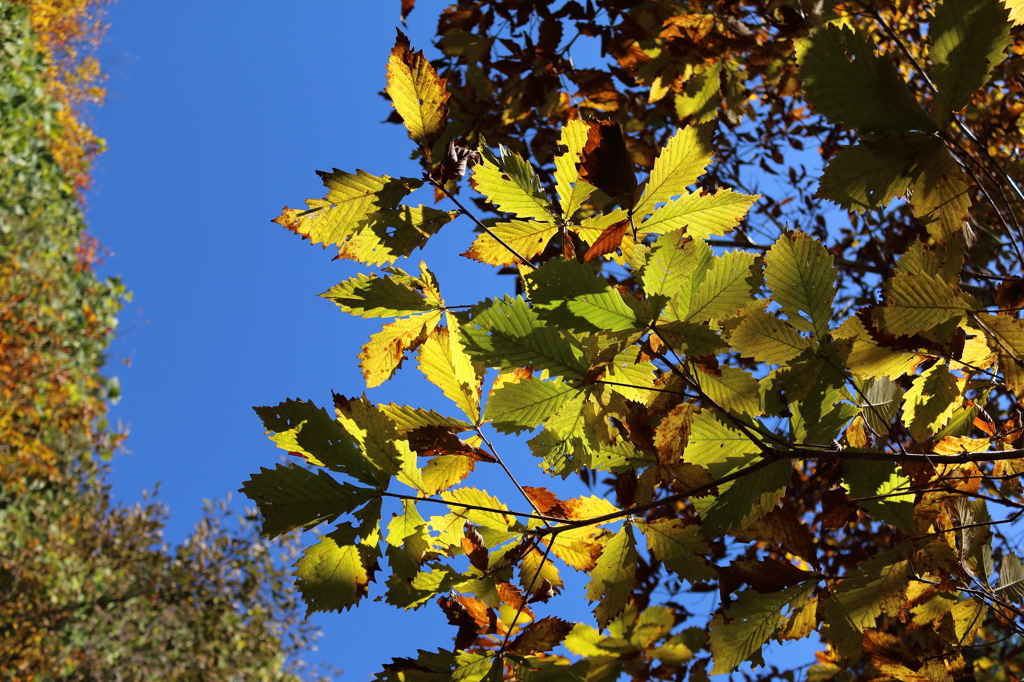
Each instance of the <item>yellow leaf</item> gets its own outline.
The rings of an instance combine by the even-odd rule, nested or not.
[[[1014,26],[1024,24],[1024,0],[1003,0],[1003,3],[1010,12],[1009,19]]]
[[[510,222],[498,223],[490,228],[491,232],[499,238],[501,242],[489,233],[480,234],[475,240],[470,249],[461,255],[493,266],[504,266],[516,264],[520,261],[512,252],[509,247],[524,258],[531,258],[544,251],[549,241],[558,231],[558,227],[550,223],[536,221],[514,220]]]
[[[382,330],[372,335],[370,341],[363,346],[360,355],[360,366],[368,388],[376,387],[391,378],[405,358],[405,352],[415,350],[427,337],[428,332],[435,327],[442,317],[439,311],[399,319],[383,326]]]
[[[452,316],[448,316],[449,328],[441,327],[434,330],[420,348],[419,357],[419,366],[424,375],[463,411],[472,423],[480,424],[481,379],[477,374],[458,337],[457,328],[453,330],[450,325],[457,324]]]
[[[408,38],[398,30],[398,36],[388,62],[386,91],[391,98],[396,110],[402,118],[411,138],[420,145],[429,149],[444,131],[448,111],[445,105],[450,95],[446,91],[446,80],[440,78],[421,51],[412,52]]]

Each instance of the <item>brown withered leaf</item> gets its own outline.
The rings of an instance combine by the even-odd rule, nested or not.
[[[405,23],[407,17],[411,12],[414,8],[416,0],[401,0],[401,6],[400,19],[403,24]]]
[[[438,598],[437,602],[448,619],[449,623],[458,627],[458,631],[455,638],[455,648],[464,649],[475,643],[480,634],[490,634],[498,632],[496,616],[482,601],[474,597],[466,595],[454,595],[455,599],[443,596]]]
[[[599,257],[613,252],[619,248],[626,233],[630,228],[630,220],[627,218],[611,225],[602,232],[583,256],[583,260],[587,262]]]
[[[657,425],[653,441],[658,453],[658,462],[660,466],[670,466],[680,461],[684,450],[688,442],[693,421],[693,405],[689,403],[682,403],[671,410]]]
[[[461,146],[453,139],[448,142],[444,156],[441,161],[431,174],[434,180],[443,185],[452,180],[465,176],[469,166],[480,162],[481,156],[478,151]]]
[[[813,538],[807,525],[792,513],[781,507],[776,507],[764,517],[755,522],[736,535],[737,539],[746,542],[757,540],[766,541],[779,546],[784,550],[803,559],[816,568],[820,568],[815,549]]]
[[[633,206],[637,187],[637,182],[633,166],[621,127],[617,122],[607,121],[588,121],[589,130],[587,142],[581,153],[580,177],[610,196],[620,200],[627,208]]]
[[[468,557],[471,565],[483,572],[488,571],[488,551],[484,544],[484,540],[480,534],[472,524],[466,523],[464,530],[464,536],[460,542]]]
[[[559,645],[573,628],[575,624],[553,616],[549,616],[528,625],[511,643],[506,649],[510,653],[525,655],[546,652]]]
[[[523,490],[532,503],[538,508],[543,515],[565,518],[565,513],[561,506],[563,502],[547,489],[543,487],[522,486]]]
[[[407,434],[410,448],[421,456],[431,457],[441,455],[459,455],[468,457],[476,461],[492,463],[497,461],[492,455],[481,449],[470,445],[461,440],[450,429],[440,426],[425,426],[414,429]]]
[[[501,582],[496,584],[496,590],[501,601],[512,608],[517,610],[524,607],[525,598],[520,589],[511,583],[505,582]],[[523,612],[532,617],[532,613],[529,608],[525,608]]]
[[[789,586],[821,576],[816,572],[803,570],[787,562],[775,560],[763,560],[759,561],[732,561],[729,566],[713,566],[714,570],[718,573],[723,600],[744,583],[759,593],[779,592]]]

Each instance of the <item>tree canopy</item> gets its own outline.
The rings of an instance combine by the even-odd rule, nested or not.
[[[374,269],[333,286],[321,295],[348,314],[382,321],[358,358],[368,389],[388,381],[407,359],[451,401],[445,414],[416,405],[375,404],[357,387],[321,403],[293,400],[255,409],[272,441],[301,461],[254,473],[241,490],[259,505],[265,535],[320,528],[294,569],[309,611],[347,611],[373,592],[401,610],[437,605],[453,625],[453,646],[384,663],[378,680],[703,679],[741,669],[762,680],[1019,680],[1024,672],[1024,563],[1019,542],[1024,466],[1024,363],[1021,103],[1024,5],[1018,0],[866,1],[638,0],[464,0],[438,17],[435,60],[415,50],[401,30],[387,62],[385,92],[424,172],[416,178],[347,170],[317,171],[328,192],[273,219],[297,235]],[[483,298],[406,259],[459,216],[479,229],[462,255],[516,279],[516,295]],[[762,646],[817,636],[822,644],[815,660],[765,665]],[[503,472],[519,493],[500,500],[476,483],[484,469]],[[559,615],[564,599],[591,601],[594,619],[574,624]],[[526,451],[551,478],[544,488],[520,485]],[[687,610],[687,593],[717,592],[718,605],[708,618]],[[567,477],[580,476],[592,494],[569,498],[559,488]],[[420,187],[432,188],[437,207],[401,203]],[[522,437],[517,453],[493,446],[494,433]],[[564,590],[567,570],[585,575],[586,593]]]
[[[103,250],[86,231],[80,198],[88,183],[90,162],[103,145],[82,119],[80,105],[102,98],[101,76],[88,48],[100,40],[102,3],[91,0],[0,2],[0,365],[0,678],[18,682],[109,680],[261,680],[287,682],[316,676],[299,658],[315,639],[315,629],[301,621],[297,595],[283,567],[295,552],[294,537],[279,545],[258,538],[250,518],[239,521],[223,504],[211,504],[193,534],[179,547],[167,548],[160,533],[168,510],[154,502],[132,507],[113,503],[104,465],[125,437],[106,423],[107,402],[118,397],[117,381],[100,373],[126,291],[119,280],[98,278],[94,268]]]

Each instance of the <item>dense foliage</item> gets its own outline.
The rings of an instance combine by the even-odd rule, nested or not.
[[[99,145],[72,105],[83,103],[72,86],[85,84],[96,65],[71,47],[93,41],[98,19],[84,11],[97,3],[0,2],[0,365],[0,678],[7,680],[297,680],[304,667],[298,658],[313,640],[312,627],[299,622],[296,595],[282,567],[294,548],[260,540],[246,519],[240,523],[219,506],[211,506],[191,537],[173,551],[164,546],[160,534],[166,511],[157,503],[129,508],[112,504],[101,462],[112,454],[124,435],[111,432],[105,421],[107,400],[117,397],[117,384],[99,374],[126,290],[115,280],[99,281],[93,268],[100,251],[86,232],[78,192],[86,185],[88,164]]]
[[[383,666],[379,680],[692,679],[739,669],[758,679],[951,681],[1022,679],[1024,568],[1019,545],[1022,512],[1024,360],[1021,102],[1024,5],[1018,0],[867,1],[639,0],[464,0],[441,13],[433,63],[400,34],[387,63],[387,93],[424,169],[422,178],[320,171],[327,194],[275,218],[286,229],[378,270],[341,282],[322,295],[347,313],[385,322],[359,355],[367,387],[381,385],[415,352],[419,370],[452,401],[449,413],[335,394],[331,412],[301,400],[256,409],[273,442],[306,462],[260,470],[242,488],[259,505],[266,536],[333,523],[295,565],[299,589],[313,612],[353,608],[378,583],[386,601],[405,610],[437,603],[455,628],[452,648],[414,653]],[[460,214],[475,221],[480,233],[463,255],[515,277],[520,295],[481,299],[436,277],[427,265],[395,266]],[[759,669],[763,644],[815,636],[823,643],[816,660]],[[595,620],[574,624],[559,616],[566,569],[584,573]],[[501,501],[473,482],[484,467],[504,471],[522,495]],[[708,619],[688,611],[686,593],[717,591],[721,602]],[[552,478],[547,488],[519,485],[527,451]],[[402,205],[403,197],[423,185],[455,210]],[[578,474],[596,493],[564,500],[558,483]],[[518,452],[498,452],[491,435],[529,433]],[[601,57],[575,63],[573,49],[599,39]],[[402,501],[399,514],[381,519],[385,499]]]

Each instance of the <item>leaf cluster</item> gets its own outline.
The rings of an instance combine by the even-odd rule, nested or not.
[[[449,413],[334,395],[334,414],[301,400],[256,409],[271,440],[304,462],[254,474],[241,489],[260,506],[267,534],[334,523],[295,565],[299,586],[311,611],[352,609],[380,582],[384,601],[406,610],[437,603],[455,628],[454,647],[388,663],[377,679],[694,679],[765,665],[764,679],[793,679],[796,672],[766,665],[762,646],[819,635],[823,644],[807,680],[973,680],[993,673],[1018,680],[1024,565],[1009,533],[1023,512],[1020,396],[1024,390],[1020,212],[1024,197],[1012,178],[1021,143],[1017,114],[1007,109],[1024,44],[1017,8],[994,0],[899,4],[708,2],[507,3],[463,1],[442,12],[437,30],[443,58],[431,63],[400,34],[388,66],[389,96],[423,163],[423,179],[322,173],[330,193],[276,220],[316,242],[344,215],[343,256],[411,187],[426,184],[476,224],[479,234],[463,255],[516,277],[517,295],[455,302],[425,263],[414,275],[394,265],[346,280],[323,294],[347,313],[387,320],[360,353],[367,387],[378,386],[415,353],[420,372],[450,400]],[[494,432],[520,436],[552,483],[525,487],[489,438]],[[566,569],[582,573],[595,620],[574,625],[556,615]],[[470,481],[479,465],[506,474],[520,495],[502,501]],[[586,37],[601,37],[603,68],[576,68],[569,49]],[[682,596],[716,590],[721,600],[709,619],[695,619]],[[562,498],[557,481],[575,475],[602,494]],[[760,192],[751,168],[783,188]],[[813,143],[822,155],[815,171],[803,150]],[[381,514],[393,499],[402,505],[389,522]],[[372,252],[398,252],[379,235]],[[848,217],[847,227],[829,223],[828,210]]]

